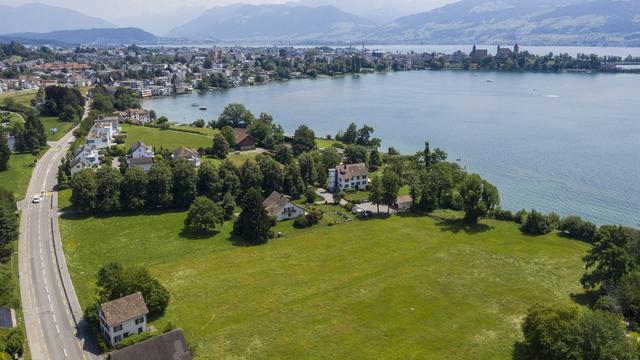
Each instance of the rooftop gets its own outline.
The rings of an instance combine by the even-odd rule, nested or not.
[[[192,358],[185,339],[182,328],[174,330],[119,350],[109,353],[108,360],[191,360]]]
[[[101,306],[101,310],[104,314],[104,318],[109,326],[115,325],[140,316],[148,314],[148,310],[141,293],[137,292],[103,304]]]

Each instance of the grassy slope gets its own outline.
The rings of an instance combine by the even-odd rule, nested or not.
[[[45,131],[47,135],[47,140],[52,141],[56,141],[63,137],[66,133],[72,129],[74,125],[72,122],[65,122],[61,121],[56,117],[47,117],[41,116],[40,119],[43,124]],[[52,128],[57,128],[58,132],[55,134],[51,134],[50,129]]]
[[[30,179],[33,169],[33,155],[30,153],[13,153],[10,158],[8,170],[0,172],[0,183],[4,187],[12,191],[15,195],[17,200],[24,198]],[[49,149],[44,147],[40,152],[41,156]]]
[[[125,145],[129,147],[137,141],[143,141],[145,144],[158,147],[164,147],[173,150],[181,146],[191,147],[196,149],[200,147],[210,147],[212,143],[211,137],[203,135],[192,133],[181,132],[169,130],[161,130],[154,128],[139,126],[128,125],[124,124],[121,129],[128,134]]]
[[[184,212],[176,213],[60,220],[65,249],[73,280],[83,306],[90,300],[94,273],[102,263],[111,260],[148,266],[171,291],[172,300],[167,313],[158,323],[170,321],[184,328],[190,341],[199,345],[199,358],[446,358],[461,359],[510,358],[513,343],[519,338],[519,323],[526,309],[535,303],[571,302],[570,295],[581,291],[578,281],[582,268],[581,257],[588,246],[552,235],[534,238],[522,235],[514,224],[488,221],[472,229],[464,229],[457,223],[440,223],[431,218],[395,217],[386,220],[358,221],[333,227],[321,226],[305,230],[293,230],[290,223],[280,223],[277,230],[285,232],[286,236],[259,247],[234,247],[229,238],[229,222],[216,237],[190,239],[181,234]]]
[[[25,91],[17,93],[10,93],[0,94],[0,103],[4,104],[5,99],[9,98],[13,98],[17,103],[27,106],[31,106],[31,100],[34,99],[37,92],[36,90],[31,90],[29,91]]]

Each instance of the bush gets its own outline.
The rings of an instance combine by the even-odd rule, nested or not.
[[[120,342],[116,344],[115,348],[117,349],[121,349],[138,343],[151,338],[157,335],[158,335],[157,331],[148,331],[132,335],[125,338]]]
[[[522,224],[521,229],[524,233],[534,235],[541,235],[549,233],[554,230],[558,222],[559,217],[557,214],[553,213],[546,215],[536,211],[537,210],[532,210],[528,215],[525,222]]]
[[[558,229],[566,235],[571,238],[584,241],[590,243],[594,241],[597,230],[597,226],[593,223],[585,221],[581,218],[577,216],[568,216],[570,217],[563,218],[558,225]]]
[[[516,217],[512,212],[508,210],[504,210],[500,208],[497,208],[489,215],[496,220],[503,221],[516,222]]]
[[[526,220],[528,216],[527,210],[523,209],[519,211],[514,215],[514,222],[515,222],[519,224],[523,224]]]
[[[20,357],[23,355],[24,351],[24,345],[23,345],[25,341],[24,336],[19,329],[13,329],[8,334],[5,339],[5,346],[4,351],[8,354],[13,358]]]
[[[294,227],[297,228],[305,228],[310,226],[306,216],[304,215],[299,215],[294,221]]]
[[[304,195],[307,203],[312,204],[315,202],[316,192],[314,188],[312,187],[308,187],[305,191]]]

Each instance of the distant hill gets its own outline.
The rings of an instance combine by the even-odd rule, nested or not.
[[[332,6],[321,6],[317,7],[286,5],[244,5],[240,4],[209,9],[197,18],[168,32],[168,36],[196,39],[249,40],[307,39],[307,40],[324,38],[328,36],[332,38],[339,38],[375,26],[371,21],[342,11]]]
[[[0,41],[4,42],[11,41],[15,41],[27,43],[39,43],[66,44],[94,44],[98,45],[115,44],[156,44],[157,40],[156,36],[137,28],[121,28],[115,29],[110,28],[106,29],[93,29],[71,30],[57,31],[45,33],[18,33],[3,35],[0,36]]]
[[[31,32],[43,33],[60,30],[84,29],[93,28],[109,28],[114,26],[114,25],[102,19],[88,16],[73,10],[36,3],[13,7],[0,5],[0,34]]]
[[[464,0],[427,12],[399,18],[391,24],[382,27],[371,33],[363,34],[363,38],[387,42],[458,43],[508,43],[519,42],[528,44],[585,45],[640,45],[640,1],[636,0]]]

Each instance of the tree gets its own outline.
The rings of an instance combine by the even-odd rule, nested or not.
[[[383,165],[383,161],[382,156],[380,152],[376,150],[372,150],[370,153],[369,158],[369,167],[370,169],[375,171],[375,170],[379,169],[379,167]]]
[[[114,300],[137,292],[141,292],[149,311],[150,316],[155,317],[161,315],[165,310],[169,302],[170,295],[167,289],[161,285],[159,281],[152,276],[146,268],[138,267],[124,267],[115,261],[104,265],[98,272],[96,284],[98,289],[97,291],[98,303],[102,303]]]
[[[528,215],[524,223],[522,224],[521,229],[524,233],[535,235],[541,235],[546,234],[550,232],[555,228],[557,224],[557,220],[558,216],[554,214],[546,215],[536,211],[537,210],[532,210]]]
[[[225,193],[225,194],[222,201],[222,206],[225,220],[230,220],[233,216],[235,210],[236,204],[234,198],[234,196],[230,193]]]
[[[239,177],[239,171],[231,161],[227,158],[221,165],[219,169],[219,173],[223,183],[222,193],[230,193],[236,196],[241,192],[241,183]]]
[[[197,176],[193,166],[186,162],[180,161],[175,164],[172,170],[173,187],[172,192],[175,206],[180,207],[188,207],[194,200],[197,194]]]
[[[74,122],[79,119],[78,118],[78,114],[77,114],[75,109],[70,105],[66,105],[61,113],[60,112],[59,118],[61,121],[70,122]]]
[[[113,96],[113,104],[116,110],[123,111],[129,109],[136,109],[141,107],[140,101],[135,91],[131,89],[120,87],[118,87],[115,92]]]
[[[236,145],[235,137],[235,133],[234,129],[230,126],[226,126],[222,127],[221,131],[220,129],[220,134],[224,137],[230,149],[232,147]]]
[[[312,204],[315,203],[316,191],[316,189],[312,187],[308,187],[305,191],[304,193],[305,199],[308,204]]]
[[[362,128],[357,131],[356,145],[357,144],[363,146],[367,146],[367,147],[371,145],[370,140],[371,133],[373,133],[374,129],[368,125],[364,125]]]
[[[251,188],[255,188],[260,189],[262,184],[263,179],[262,175],[261,170],[256,161],[252,159],[249,159],[242,164],[240,168],[240,180],[242,188],[245,192]]]
[[[399,190],[401,185],[399,176],[393,171],[385,171],[382,176],[382,186],[383,190],[382,197],[383,203],[389,207],[387,213],[390,213],[390,208],[393,207],[396,202]]]
[[[354,145],[346,148],[345,151],[345,156],[346,158],[345,163],[350,164],[364,163],[367,164],[368,162],[368,151],[366,147],[358,145]]]
[[[223,135],[217,132],[213,137],[213,144],[211,150],[211,154],[217,158],[221,159],[225,159],[230,150],[229,144]]]
[[[343,135],[339,137],[337,136],[335,137],[339,140],[340,140],[346,144],[355,144],[358,135],[357,131],[357,127],[355,123],[351,123]]]
[[[380,213],[379,209],[379,205],[384,202],[384,194],[385,190],[381,179],[379,175],[376,175],[372,177],[370,185],[368,189],[369,191],[369,200],[374,204],[376,204],[377,208],[377,213]]]
[[[141,209],[145,207],[147,198],[148,177],[145,171],[138,167],[130,167],[125,172],[125,174],[122,180],[121,192],[122,196],[122,205],[124,209]]]
[[[283,172],[281,166],[271,156],[265,155],[258,155],[257,160],[258,164],[262,173],[262,183],[261,187],[264,195],[267,196],[274,191],[280,191],[282,187],[283,177]]]
[[[71,202],[74,208],[83,212],[93,211],[96,206],[97,187],[96,176],[93,170],[89,169],[84,169],[74,175],[70,182],[70,186],[72,190],[71,198]]]
[[[475,224],[479,219],[479,218],[487,215],[489,211],[499,205],[499,197],[497,188],[483,179],[477,174],[472,174],[464,181],[460,188],[460,194],[463,204],[463,208],[465,212],[465,220],[470,223]]]
[[[594,289],[599,287],[612,288],[628,273],[633,269],[633,259],[626,249],[631,240],[631,229],[620,226],[604,225],[598,231],[595,243],[583,259],[587,270],[592,269],[590,273],[585,273],[581,280],[582,285],[586,288]]]
[[[254,116],[244,105],[240,104],[228,104],[218,118],[217,127],[221,128],[225,126],[230,126],[233,128],[246,128],[250,126],[255,120]]]
[[[234,226],[234,233],[240,236],[243,240],[249,244],[256,245],[266,243],[273,235],[270,229],[273,222],[269,216],[266,209],[263,204],[264,200],[257,189],[253,188],[248,190],[243,199],[242,210]]]
[[[198,180],[197,189],[198,193],[202,195],[207,197],[212,200],[217,200],[220,198],[220,194],[222,190],[223,185],[217,170],[211,162],[204,162],[200,167],[198,171]]]
[[[184,223],[186,227],[198,229],[205,232],[216,227],[216,225],[223,225],[224,212],[221,206],[206,197],[200,196],[202,197],[197,197],[191,205]]]
[[[121,173],[117,170],[108,166],[105,166],[98,169],[96,173],[96,184],[97,188],[96,195],[96,210],[103,212],[111,212],[119,210],[121,206],[120,199],[121,195],[120,191],[121,187],[122,177]]]
[[[173,200],[172,190],[173,188],[173,182],[171,169],[164,163],[160,162],[161,163],[155,163],[151,168],[148,174],[147,197],[147,204],[152,207],[167,207],[171,205]]]
[[[283,145],[279,145],[276,147],[276,151],[275,158],[278,162],[282,164],[286,164],[290,163],[293,159],[293,152],[287,146]]]
[[[19,226],[13,199],[10,200],[0,199],[0,262],[2,262],[8,258],[11,253],[11,242],[17,239],[18,237]]]
[[[558,226],[558,230],[562,232],[566,235],[572,238],[588,242],[593,242],[597,232],[597,226],[593,223],[584,220],[578,216],[569,216],[562,219]]]
[[[303,193],[305,189],[304,181],[300,173],[300,169],[298,165],[295,161],[293,161],[285,166],[283,180],[283,191],[294,198],[299,198]]]
[[[293,153],[297,155],[316,149],[315,134],[310,128],[305,125],[300,125],[296,130],[294,134],[293,141]]]
[[[304,153],[299,156],[298,160],[300,171],[303,181],[306,186],[313,186],[317,182],[318,174],[316,163],[314,157],[309,153]]]
[[[8,170],[9,166],[9,160],[11,155],[11,151],[8,145],[7,139],[6,139],[3,126],[0,126],[0,171]]]
[[[623,315],[630,321],[634,323],[637,329],[640,324],[640,270],[635,270],[635,271],[627,274],[622,278],[615,292],[615,295],[622,310]]]

